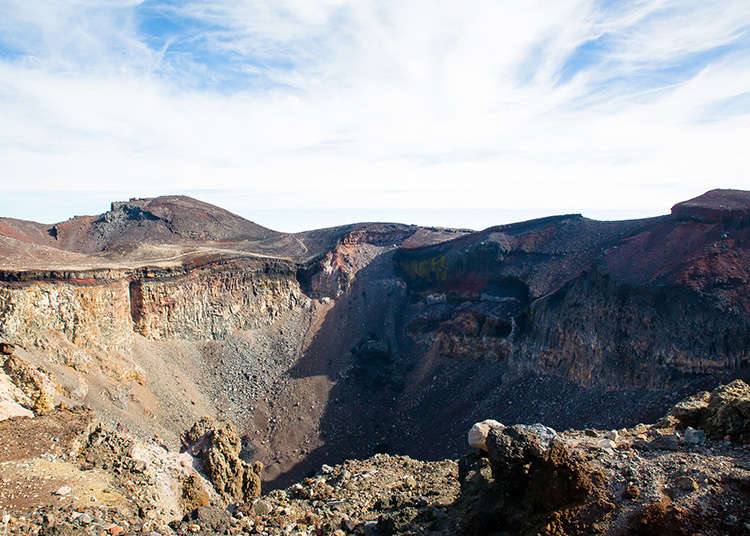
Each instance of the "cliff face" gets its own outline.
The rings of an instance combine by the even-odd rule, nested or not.
[[[173,339],[202,340],[219,339],[234,331],[271,324],[284,310],[309,306],[309,299],[301,292],[295,276],[295,266],[288,261],[247,259],[223,260],[175,269],[142,269],[118,272],[114,271],[65,274],[35,273],[37,281],[32,281],[32,274],[6,275],[5,279],[15,279],[23,281],[0,285],[0,338],[22,346],[43,346],[50,333],[60,333],[71,343],[82,348],[123,351],[131,342],[134,332],[153,340]]]
[[[272,337],[292,353],[304,335],[304,328],[312,303],[301,291],[295,276],[297,265],[285,260],[238,256],[231,258],[196,258],[172,267],[148,267],[123,270],[35,271],[1,273],[0,282],[0,342],[16,344],[17,360],[46,372],[50,385],[50,403],[85,404],[94,408],[104,421],[122,424],[141,434],[158,434],[172,441],[191,420],[217,412],[217,403],[209,399],[235,387],[220,386],[221,371],[214,379],[214,370],[224,371],[213,363],[211,349],[227,348],[239,364],[271,354],[274,349],[259,341],[235,358],[237,338],[252,332],[254,338]],[[11,415],[37,408],[32,399],[18,404],[18,381],[0,371],[0,404],[0,415]],[[289,336],[281,336],[282,330],[288,330]]]
[[[396,262],[412,293],[407,330],[415,341],[445,357],[482,359],[492,361],[507,360],[507,374],[551,374],[587,387],[616,388],[662,388],[694,376],[726,379],[747,372],[750,365],[750,334],[747,256],[750,251],[750,226],[738,224],[734,219],[712,223],[685,221],[675,217],[626,222],[594,222],[573,215],[499,227],[432,247],[400,251]]]
[[[532,369],[538,373],[558,375],[584,386],[599,386],[603,389],[621,388],[669,389],[693,378],[711,377],[725,379],[741,374],[750,367],[750,323],[747,316],[713,307],[709,300],[687,289],[671,287],[643,288],[621,283],[593,269],[575,279],[554,293],[535,302],[524,317],[524,330],[513,338],[518,351],[513,356],[514,365],[520,369]]]
[[[269,325],[284,311],[299,307],[309,307],[309,300],[300,290],[293,265],[281,261],[241,260],[215,264],[172,277],[145,276],[134,280],[129,284],[131,309],[134,330],[145,337],[156,340],[169,339],[203,340],[220,339],[234,331]]]
[[[750,223],[737,217],[743,194],[711,221],[679,215],[623,222],[597,222],[575,215],[547,218],[492,228],[435,245],[399,249],[395,256],[396,273],[408,286],[400,317],[401,334],[391,346],[390,381],[397,392],[394,425],[411,436],[391,447],[400,452],[439,458],[451,450],[432,451],[439,437],[450,437],[468,423],[493,415],[510,422],[547,422],[557,427],[595,426],[614,427],[655,418],[683,393],[750,375],[750,276],[747,271],[750,248]],[[703,200],[692,203],[689,209],[703,215]]]
[[[363,226],[345,234],[322,255],[300,267],[297,275],[305,292],[313,298],[339,298],[350,289],[357,273],[368,266],[385,251],[396,247],[411,238],[415,239],[414,235],[423,233],[427,236],[423,240],[439,240],[443,233],[431,233],[423,228],[417,231],[414,227],[394,224],[373,224]]]
[[[128,282],[124,280],[79,283],[48,281],[40,281],[18,285],[0,286],[0,338],[24,346],[44,346],[51,333],[60,333],[70,342],[82,348],[108,350],[114,349],[123,350],[132,340],[132,325]]]

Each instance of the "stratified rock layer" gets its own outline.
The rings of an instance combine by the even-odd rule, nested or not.
[[[8,340],[22,346],[44,346],[51,333],[60,333],[73,344],[86,348],[98,348],[108,350],[123,349],[130,343],[132,336],[132,325],[128,281],[109,281],[91,279],[85,280],[78,279],[70,282],[38,281],[21,285],[0,285],[0,334]]]
[[[271,324],[285,310],[309,306],[309,299],[300,291],[293,267],[282,261],[245,259],[241,260],[216,262],[172,277],[142,277],[130,282],[130,308],[135,331],[150,339],[174,339],[201,340],[220,339],[235,331]]]

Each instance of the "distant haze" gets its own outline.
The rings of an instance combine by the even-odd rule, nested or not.
[[[669,206],[660,211],[630,210],[606,210],[582,207],[578,210],[562,211],[551,208],[522,209],[454,208],[433,209],[417,208],[345,208],[311,209],[302,207],[294,209],[264,209],[262,203],[256,203],[249,197],[228,193],[202,192],[186,192],[190,196],[219,206],[266,227],[285,232],[295,232],[358,222],[395,222],[428,226],[466,228],[478,230],[499,224],[515,222],[567,212],[576,212],[593,219],[612,220],[639,218],[667,214]],[[64,192],[39,193],[11,192],[0,196],[0,216],[30,219],[44,223],[56,223],[78,215],[96,215],[109,210],[111,201],[124,201],[134,196],[127,193],[107,192],[77,192],[74,197]]]

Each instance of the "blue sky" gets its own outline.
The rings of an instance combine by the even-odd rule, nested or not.
[[[479,226],[547,212],[580,212],[605,219],[666,213],[671,204],[715,187],[750,188],[745,142],[750,124],[750,3],[647,0],[630,2],[579,0],[462,3],[437,1],[251,0],[178,1],[100,0],[43,1],[0,0],[0,173],[0,214],[51,222],[70,215],[105,210],[110,199],[185,192],[288,231],[331,223],[331,215],[347,219],[402,219],[411,214],[420,223]]]

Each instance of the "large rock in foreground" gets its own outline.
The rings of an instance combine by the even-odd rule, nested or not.
[[[709,393],[702,393],[678,405],[667,418],[654,425],[640,424],[634,428],[614,430],[570,430],[558,433],[542,425],[519,425],[489,428],[486,438],[486,453],[480,450],[461,459],[459,463],[460,496],[454,507],[461,533],[475,535],[573,536],[596,534],[618,536],[625,534],[656,536],[713,536],[750,534],[750,448],[723,441],[724,436],[743,437],[746,424],[748,385],[736,381]],[[684,429],[686,422],[706,425],[707,440],[699,430]]]
[[[541,527],[553,534],[569,534],[573,529],[590,530],[594,523],[615,507],[606,500],[607,494],[603,474],[597,470],[577,451],[571,448],[552,429],[539,425],[516,425],[503,428],[491,427],[486,440],[487,458],[466,457],[460,463],[460,476],[462,487],[462,501],[465,511],[465,528],[470,533],[478,534],[491,533],[492,527],[506,530],[513,534],[535,533]]]
[[[483,421],[475,423],[469,431],[467,436],[469,445],[470,447],[478,449],[485,452],[487,451],[487,438],[490,431],[494,428],[504,428],[503,424],[493,419],[487,419]]]

